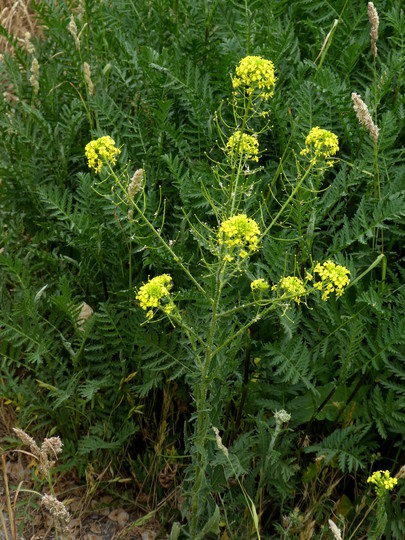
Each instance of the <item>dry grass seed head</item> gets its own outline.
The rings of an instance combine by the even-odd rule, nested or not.
[[[25,445],[29,447],[32,454],[38,461],[38,467],[40,471],[44,476],[48,476],[50,470],[54,465],[57,459],[58,454],[62,452],[63,443],[59,437],[45,438],[40,448],[32,437],[22,430],[18,428],[13,428],[13,430],[18,437]]]
[[[45,494],[42,498],[41,504],[51,515],[53,517],[61,523],[63,532],[65,533],[69,532],[69,524],[71,517],[65,505],[52,495]]]
[[[379,128],[375,125],[373,121],[370,113],[366,105],[358,94],[353,92],[351,96],[353,101],[353,107],[357,115],[360,124],[366,127],[375,144],[379,143],[378,142],[379,132]]]
[[[83,67],[84,73],[84,77],[87,87],[89,96],[95,94],[95,88],[91,78],[91,72],[90,65],[86,62],[84,62]]]
[[[50,458],[54,457],[56,460],[58,455],[62,452],[62,448],[63,444],[59,436],[55,436],[57,437],[45,438],[43,443],[41,447],[41,453],[44,453]]]
[[[79,50],[80,48],[80,40],[78,36],[77,30],[77,26],[73,15],[72,14],[68,27],[68,29],[74,40],[76,49]]]
[[[31,437],[21,429],[17,428],[13,428],[13,430],[17,436],[25,445],[29,447],[32,454],[39,460],[40,458],[41,453],[40,449],[33,438]]]
[[[128,198],[131,200],[137,192],[139,192],[142,187],[143,173],[143,169],[140,169],[136,170],[131,179],[130,183],[128,187]]]
[[[377,48],[376,44],[378,39],[379,15],[376,9],[374,6],[373,2],[368,2],[368,15],[371,28],[370,37],[371,35],[371,47],[374,58],[376,58],[377,54]]]
[[[34,57],[32,62],[31,69],[31,75],[29,79],[31,85],[33,89],[34,95],[38,94],[39,90],[39,71],[40,67],[37,59]]]
[[[328,521],[328,522],[330,529],[335,539],[336,540],[342,540],[342,537],[340,529],[337,526],[330,518]]]

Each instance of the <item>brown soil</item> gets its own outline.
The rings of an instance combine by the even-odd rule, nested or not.
[[[70,515],[69,531],[62,535],[60,524],[48,511],[40,506],[41,496],[50,490],[44,487],[40,492],[32,493],[39,489],[31,479],[36,473],[32,459],[19,451],[5,453],[5,463],[9,493],[12,509],[16,514],[16,520],[19,532],[23,531],[23,536],[19,536],[19,540],[56,540],[55,527],[58,527],[59,539],[70,540],[160,540],[167,537],[153,512],[147,514],[133,504],[123,503],[119,496],[115,499],[111,496],[107,496],[82,484],[71,473],[63,477],[55,478],[55,488],[57,499],[63,502]],[[7,503],[6,487],[1,470],[0,491],[0,540],[13,540]],[[7,532],[7,537],[1,519],[1,510]]]
[[[70,515],[69,532],[63,536],[59,533],[58,540],[161,540],[168,537],[158,519],[159,513],[152,510],[147,494],[131,492],[132,487],[127,478],[123,484],[107,477],[107,469],[98,475],[95,471],[89,477],[89,481],[84,484],[73,471],[62,474],[56,470],[53,475],[53,483],[57,499],[63,503]],[[57,524],[52,516],[40,504],[42,496],[49,492],[47,485],[40,481],[40,474],[37,468],[37,461],[25,446],[17,450],[10,449],[10,437],[17,438],[12,430],[15,420],[14,409],[0,398],[0,540],[14,540],[11,532],[8,499],[11,504],[11,513],[15,512],[17,525],[20,535],[17,540],[56,540],[55,528]],[[159,503],[159,509],[166,505],[179,507],[181,503],[179,488],[174,488],[171,481],[167,497]],[[107,486],[109,493],[103,490],[103,486]],[[112,497],[112,487],[116,490]]]

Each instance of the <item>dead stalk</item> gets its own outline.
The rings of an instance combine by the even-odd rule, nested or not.
[[[2,467],[4,483],[6,499],[7,507],[9,518],[12,537],[12,540],[18,540],[16,524],[15,518],[15,514],[11,504],[7,473],[6,470],[6,464],[5,455],[3,452],[1,456],[2,463]],[[2,516],[2,524],[4,529],[7,535],[5,527],[3,514]]]

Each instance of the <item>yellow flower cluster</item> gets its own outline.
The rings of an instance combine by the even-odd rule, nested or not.
[[[265,292],[269,289],[269,285],[267,281],[262,278],[260,278],[251,282],[250,286],[252,291],[258,291],[261,293]]]
[[[249,255],[249,252],[255,252],[257,249],[260,232],[258,225],[255,220],[248,218],[246,214],[242,214],[235,216],[233,216],[222,223],[218,231],[219,242],[221,245],[225,244],[229,249],[232,252],[235,248],[239,250],[239,256],[243,259]],[[233,260],[232,254],[227,254],[225,258],[229,261]]]
[[[258,142],[256,136],[246,134],[239,131],[235,131],[233,135],[229,139],[226,146],[229,155],[233,158],[242,156],[243,159],[247,160],[249,159],[257,162],[258,160],[259,143]]]
[[[163,298],[170,296],[170,291],[172,287],[172,279],[170,275],[166,274],[163,274],[148,281],[148,283],[144,284],[140,287],[136,297],[140,304],[141,308],[147,311],[146,315],[149,320],[153,318],[154,314],[154,309],[161,307],[161,302]],[[170,299],[169,303],[162,308],[165,313],[169,313],[175,308],[173,303]]]
[[[338,152],[339,148],[338,141],[338,137],[333,133],[319,127],[313,127],[310,131],[305,141],[305,148],[299,153],[302,155],[308,155],[312,164],[315,164],[320,158],[327,160]],[[326,166],[333,166],[333,161],[327,161]]]
[[[272,286],[272,290],[278,290],[279,288],[286,292],[282,293],[281,299],[287,296],[291,296],[294,301],[299,305],[301,301],[301,298],[307,296],[308,292],[303,280],[295,276],[287,276],[280,279],[279,283]]]
[[[390,477],[390,472],[387,470],[383,471],[377,471],[372,474],[367,480],[368,483],[374,484],[375,490],[378,497],[384,497],[387,492],[393,489],[398,482],[397,478]]]
[[[116,155],[120,154],[121,150],[115,146],[115,141],[109,136],[104,136],[88,143],[85,148],[85,154],[88,160],[88,167],[94,169],[96,173],[100,172],[104,163],[107,162],[114,166],[116,162]]]
[[[314,269],[314,274],[318,274],[321,280],[314,282],[314,288],[323,291],[322,300],[327,301],[331,293],[335,292],[337,298],[338,297],[342,296],[345,287],[349,286],[350,280],[350,272],[346,267],[336,264],[329,260],[322,264],[317,263]],[[312,279],[311,275],[307,273],[307,279]]]
[[[259,95],[263,100],[267,100],[273,96],[273,90],[276,80],[274,63],[259,56],[248,56],[240,60],[240,61],[236,69],[236,76],[232,80],[233,88],[238,89],[244,86],[248,95],[250,95],[257,89]]]

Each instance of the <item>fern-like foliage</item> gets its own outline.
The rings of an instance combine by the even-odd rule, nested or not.
[[[368,441],[366,436],[370,429],[370,426],[363,427],[349,426],[349,427],[337,430],[330,435],[326,437],[318,444],[309,446],[304,450],[307,452],[316,452],[324,457],[326,464],[335,463],[343,471],[351,472],[366,467],[366,457],[370,449],[370,441]],[[371,443],[371,448],[376,446]]]
[[[121,149],[115,172],[128,163],[128,173],[144,168],[143,205],[146,215],[195,279],[210,291],[215,285],[210,266],[220,217],[209,200],[224,200],[215,172],[224,162],[222,143],[216,129],[217,113],[231,126],[232,75],[236,64],[247,54],[272,59],[278,79],[273,99],[268,101],[270,129],[259,135],[260,158],[250,193],[239,207],[256,218],[262,231],[278,216],[257,252],[223,287],[220,311],[229,313],[211,340],[217,355],[205,377],[210,389],[206,401],[211,423],[221,428],[234,471],[212,435],[203,451],[211,477],[200,480],[222,501],[228,516],[244,514],[246,499],[231,482],[236,473],[251,500],[260,501],[263,535],[287,534],[280,518],[299,506],[312,515],[302,475],[317,454],[324,475],[356,476],[361,490],[376,451],[381,453],[382,468],[401,467],[398,449],[404,436],[405,393],[404,262],[405,157],[403,149],[405,109],[403,72],[405,33],[404,8],[399,0],[385,0],[379,5],[380,31],[375,78],[367,11],[354,2],[298,1],[147,1],[85,2],[83,11],[74,2],[46,0],[34,4],[44,34],[29,51],[15,38],[0,30],[15,50],[0,61],[0,177],[0,373],[2,398],[15,407],[23,427],[38,418],[37,430],[62,434],[67,458],[83,475],[89,460],[101,467],[109,463],[163,498],[166,494],[149,473],[170,455],[188,462],[194,443],[195,401],[200,382],[196,374],[205,357],[205,340],[191,344],[180,328],[162,320],[148,325],[134,297],[141,284],[159,273],[171,273],[176,305],[189,327],[206,335],[212,308],[136,214],[130,222],[125,197],[120,201],[111,177],[91,174],[83,150],[91,139],[110,134]],[[276,284],[285,275],[303,275],[316,262],[330,259],[349,268],[351,283],[343,297],[325,302],[313,293],[305,303],[284,306],[228,341],[255,314],[249,282],[260,277]],[[316,125],[337,133],[340,148],[337,163],[326,171],[320,184],[308,179],[287,206],[281,207],[302,177],[296,167],[309,130]],[[350,93],[360,93],[380,129],[378,147],[357,120]],[[404,535],[400,495],[388,504],[390,535],[397,540]],[[320,528],[332,511],[330,500],[353,496],[345,482],[339,482],[315,518]],[[269,451],[275,428],[273,412],[282,409],[291,414],[291,421]],[[225,536],[245,537],[244,524],[231,524]],[[38,93],[30,81],[33,58],[39,62]],[[68,28],[72,15],[80,35],[80,48]],[[258,496],[258,480],[267,458],[269,464]],[[84,63],[89,64],[94,92],[85,75]],[[84,303],[88,306],[87,320],[79,320]],[[185,479],[193,479],[194,468],[188,467]]]

